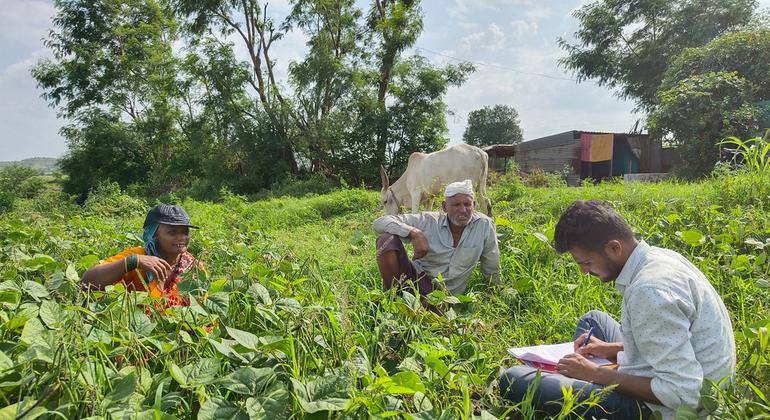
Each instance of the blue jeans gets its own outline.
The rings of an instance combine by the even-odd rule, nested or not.
[[[540,371],[540,382],[533,395],[532,405],[538,416],[555,416],[560,413],[563,403],[563,395],[562,388],[572,388],[574,395],[578,395],[577,401],[585,401],[594,393],[602,392],[604,386],[567,377],[560,374]],[[572,411],[571,418],[646,419],[650,418],[652,413],[645,403],[616,391],[613,391],[603,396],[598,406],[579,406]],[[611,342],[622,341],[620,326],[612,317],[600,311],[591,311],[579,319],[573,340],[577,338],[591,327],[593,327],[593,335],[602,341]],[[524,365],[509,368],[500,378],[501,395],[512,402],[519,402],[523,400],[531,383],[535,380],[538,370]]]

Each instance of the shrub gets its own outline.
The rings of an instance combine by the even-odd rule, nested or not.
[[[311,206],[318,211],[319,215],[324,219],[349,213],[364,211],[372,211],[379,203],[377,197],[361,189],[350,189],[348,190],[342,190],[312,199]]]
[[[302,197],[314,194],[325,194],[330,192],[335,186],[333,182],[321,174],[316,173],[305,179],[300,179],[290,176],[273,184],[270,191],[270,195],[277,197],[285,196]]]
[[[519,171],[518,165],[514,162],[510,162],[504,174],[495,177],[494,181],[494,187],[490,189],[490,197],[493,202],[513,201],[521,196],[523,192],[523,186]]]
[[[14,196],[11,194],[0,190],[0,214],[13,210],[14,204]]]
[[[147,205],[142,200],[135,198],[123,193],[117,182],[102,182],[90,191],[89,195],[85,202],[84,206],[87,211],[99,215],[124,215],[143,214],[147,209]]]
[[[0,192],[4,192],[13,196],[21,198],[33,198],[37,196],[40,191],[44,189],[45,181],[41,176],[41,172],[33,168],[17,165],[12,165],[7,167],[0,169]]]
[[[567,186],[567,184],[562,174],[558,173],[552,173],[546,172],[538,168],[530,172],[524,179],[524,184],[530,187],[549,187],[547,188]]]
[[[718,165],[712,173],[716,185],[715,194],[720,204],[725,206],[746,205],[752,205],[762,208],[768,208],[770,204],[770,149],[770,142],[762,138],[753,138],[744,142],[732,136],[719,144],[734,146],[737,152],[737,159],[732,163],[739,166],[734,171],[730,163]]]

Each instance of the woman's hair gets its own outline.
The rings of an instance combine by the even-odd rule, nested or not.
[[[555,228],[553,247],[559,253],[563,253],[576,246],[586,250],[594,251],[601,249],[609,241],[614,239],[623,240],[633,239],[633,233],[627,222],[608,204],[597,200],[584,201],[579,200],[572,203],[561,216]]]

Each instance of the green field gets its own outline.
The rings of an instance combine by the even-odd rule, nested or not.
[[[516,412],[529,417],[526,407],[507,404],[498,397],[497,376],[512,362],[507,347],[569,340],[577,317],[591,309],[604,309],[619,318],[620,296],[611,286],[581,274],[568,255],[559,256],[548,247],[556,218],[573,199],[609,200],[630,222],[638,236],[653,245],[675,249],[691,259],[715,285],[732,315],[738,350],[738,379],[727,392],[706,388],[702,400],[715,418],[770,417],[770,268],[770,178],[762,171],[720,175],[697,183],[628,184],[610,183],[580,187],[529,188],[510,178],[499,180],[490,191],[495,207],[502,260],[503,287],[489,288],[476,272],[466,295],[455,298],[436,293],[431,298],[448,308],[442,316],[424,311],[414,297],[382,292],[374,257],[375,236],[370,224],[381,212],[378,192],[345,188],[322,195],[251,202],[227,193],[220,203],[178,200],[201,229],[194,233],[190,250],[206,264],[209,279],[187,280],[186,292],[198,297],[190,307],[169,310],[165,316],[145,309],[150,300],[142,293],[127,293],[118,286],[89,296],[78,289],[79,276],[92,264],[129,246],[141,245],[140,226],[151,204],[106,187],[91,196],[83,208],[56,192],[18,202],[0,218],[0,420],[17,416],[57,418],[403,418],[410,419],[493,418]]]

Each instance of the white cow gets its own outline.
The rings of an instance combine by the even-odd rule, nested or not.
[[[428,209],[432,208],[434,197],[442,193],[445,186],[449,183],[469,179],[473,182],[476,193],[476,201],[483,212],[491,216],[491,204],[487,198],[485,192],[488,166],[488,154],[477,147],[465,144],[461,144],[443,150],[430,153],[415,152],[410,155],[407,168],[400,178],[391,185],[384,168],[380,168],[383,187],[381,195],[386,214],[393,215],[398,214],[401,206],[411,207],[412,213],[418,213],[420,204],[423,200],[428,200]]]

